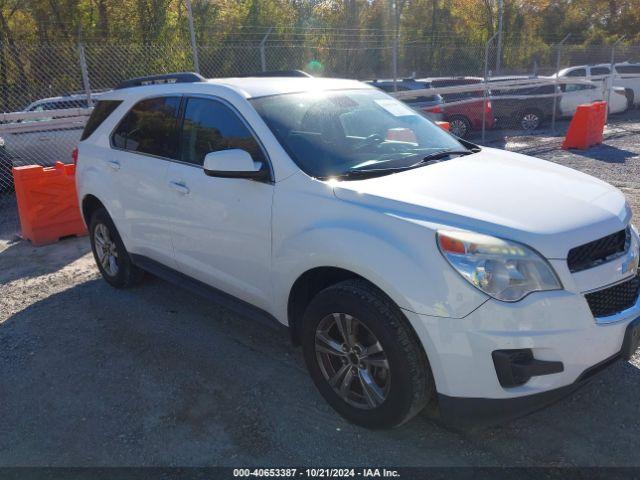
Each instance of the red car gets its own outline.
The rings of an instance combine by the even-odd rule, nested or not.
[[[485,108],[482,89],[477,91],[456,93],[446,93],[442,94],[445,103],[432,108],[429,112],[434,113],[442,113],[444,120],[449,122],[451,133],[462,138],[467,137],[472,130],[481,130],[484,116],[485,128],[489,129],[493,127],[495,122],[491,101],[487,99]],[[483,80],[475,77],[439,77],[435,78],[421,79],[420,81],[430,82],[433,88],[477,84]]]

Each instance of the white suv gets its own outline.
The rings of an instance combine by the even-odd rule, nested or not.
[[[623,62],[614,64],[614,69],[613,86],[623,88],[626,96],[629,109],[640,104],[640,63]],[[580,78],[584,78],[594,81],[603,81],[605,87],[610,83],[606,80],[611,77],[611,64],[599,64],[597,65],[591,65],[573,66],[559,71],[557,75],[561,77]]]
[[[97,264],[105,280],[119,289],[139,282],[146,271],[179,283],[253,316],[288,326],[294,342],[301,343],[308,369],[321,394],[343,416],[360,425],[379,428],[400,425],[427,406],[447,421],[464,425],[511,417],[534,410],[573,390],[606,365],[634,354],[640,338],[638,232],[630,224],[631,212],[621,192],[598,179],[546,161],[460,141],[383,92],[358,81],[291,77],[255,77],[206,80],[192,73],[127,83],[100,99],[85,129],[77,158],[77,191]]]

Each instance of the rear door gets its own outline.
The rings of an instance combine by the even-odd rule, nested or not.
[[[610,77],[611,71],[609,66],[591,66],[590,69],[590,80],[598,83],[602,82],[604,89],[608,86],[611,80]]]
[[[166,183],[166,178],[169,162],[176,158],[178,141],[177,121],[179,113],[181,98],[177,96],[159,96],[145,99],[136,103],[120,122],[111,136],[111,156],[106,160],[109,174],[116,178],[113,183],[117,185],[122,217],[118,221],[117,227],[123,235],[128,251],[139,254],[173,267],[174,263],[171,241],[171,227],[167,214],[168,191]]]
[[[574,84],[566,84],[562,86],[562,93],[560,101],[560,108],[562,116],[573,116],[576,110],[579,105],[588,104],[594,101],[603,99],[602,98],[600,90],[596,85]]]

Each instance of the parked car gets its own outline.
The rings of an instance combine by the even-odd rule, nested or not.
[[[508,417],[535,410],[568,393],[621,357],[631,358],[640,343],[640,280],[638,266],[640,240],[623,193],[605,182],[560,165],[511,152],[478,146],[450,135],[407,106],[379,90],[353,80],[309,78],[234,78],[207,80],[196,74],[179,74],[168,84],[140,86],[131,81],[100,99],[84,129],[77,153],[77,192],[96,264],[106,283],[121,289],[143,281],[145,270],[213,298],[248,315],[287,326],[294,342],[302,345],[305,363],[318,390],[336,411],[352,422],[372,428],[393,427],[408,420],[427,406],[446,420],[465,425]],[[389,131],[404,131],[413,141],[388,140]],[[169,81],[167,74],[144,82]]]
[[[597,101],[607,100],[610,114],[620,113],[627,110],[628,104],[625,89],[621,87],[613,87],[609,96],[607,91],[603,91],[602,85],[594,84],[563,84],[560,86],[561,90],[561,97],[559,105],[561,115],[567,117],[573,116],[578,105],[587,104]]]
[[[525,130],[536,130],[552,117],[554,105],[553,97],[556,90],[556,85],[546,85],[524,86],[520,88],[491,88],[491,98],[493,111],[497,124],[500,128],[517,128]],[[522,76],[492,77],[490,83],[514,80],[527,80],[531,77]]]
[[[70,162],[72,152],[79,140],[86,118],[78,117],[71,119],[67,122],[60,122],[56,128],[52,128],[50,120],[57,118],[54,113],[57,110],[73,108],[87,108],[87,100],[86,95],[66,95],[68,96],[45,98],[33,102],[26,107],[24,112],[52,112],[42,117],[19,120],[19,128],[5,133],[6,151],[16,165],[35,164],[46,166],[54,165],[57,161]],[[91,96],[94,101],[99,101],[101,93],[96,93]]]
[[[13,165],[11,157],[7,151],[5,141],[3,137],[0,137],[0,194],[9,191],[13,191],[13,180],[12,169]]]
[[[450,132],[461,138],[466,138],[474,130],[481,130],[483,126],[483,115],[485,128],[492,129],[495,123],[492,103],[489,97],[485,103],[484,94],[482,90],[467,92],[440,94],[445,102],[442,106],[443,120],[448,121],[450,125]],[[464,85],[473,85],[483,80],[477,77],[436,77],[434,78],[420,79],[419,81],[428,83],[434,88]]]
[[[431,94],[418,93],[414,98],[403,98],[402,101],[427,117],[434,121],[439,121],[443,120],[442,110],[443,100],[441,95],[437,94],[429,95]],[[398,80],[395,86],[393,80],[374,80],[366,83],[372,86],[391,94],[395,92],[405,92],[413,90],[423,90],[433,88],[428,82],[419,81],[409,78],[408,79]]]
[[[75,108],[89,108],[86,92],[81,94],[73,94],[47,98],[37,100],[29,104],[24,110],[24,112],[57,110]],[[91,94],[92,101],[96,101],[100,99],[101,92]]]
[[[629,108],[640,105],[640,63],[624,62],[614,64],[614,72],[613,85],[624,88]],[[584,65],[568,67],[558,72],[559,77],[569,77],[582,78],[594,81],[606,81],[611,75],[611,64],[598,64],[596,65]]]

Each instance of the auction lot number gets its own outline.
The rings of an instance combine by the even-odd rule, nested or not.
[[[354,468],[307,468],[303,469],[291,468],[258,468],[254,469],[233,469],[233,477],[252,477],[263,478],[272,477],[295,478],[395,478],[400,476],[397,471],[393,470],[374,468],[352,469]]]

